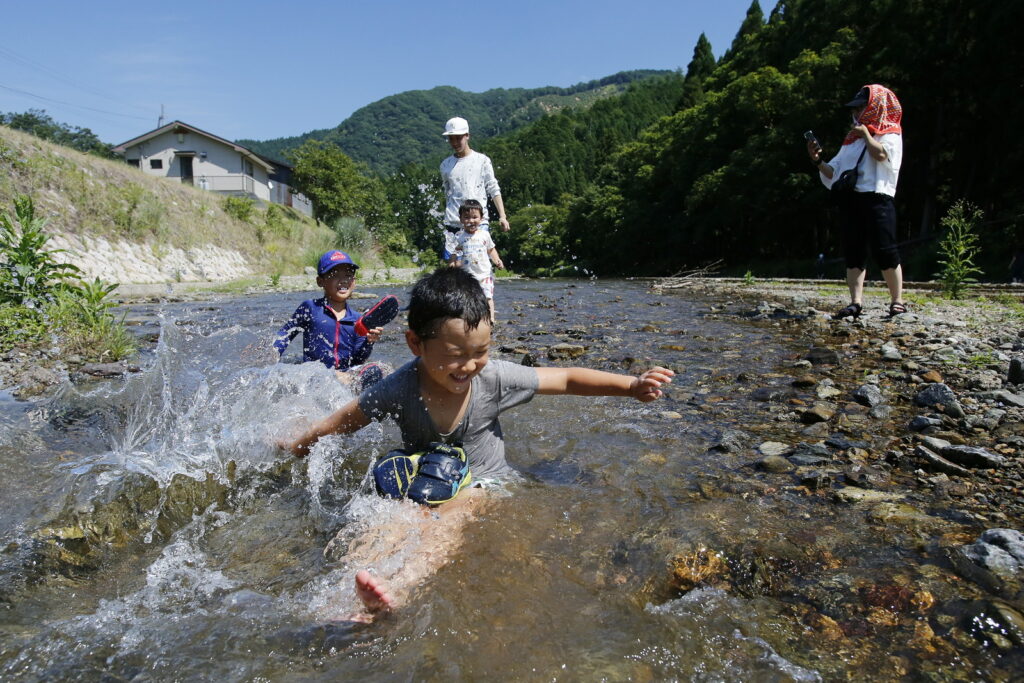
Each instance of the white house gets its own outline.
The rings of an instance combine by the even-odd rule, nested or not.
[[[183,183],[225,195],[244,196],[258,200],[292,206],[307,216],[312,214],[312,203],[303,195],[290,192],[286,182],[291,169],[286,165],[266,159],[239,145],[179,121],[174,121],[114,147],[113,152],[124,156],[127,163],[150,175],[176,179]]]

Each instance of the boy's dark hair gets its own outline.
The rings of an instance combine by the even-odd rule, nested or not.
[[[482,204],[478,200],[472,199],[467,199],[459,206],[459,215],[461,219],[464,212],[474,208],[480,212],[481,217],[485,216]]]
[[[430,339],[435,337],[440,326],[448,319],[462,319],[468,331],[477,328],[482,321],[490,321],[490,312],[487,300],[479,283],[475,277],[460,268],[443,267],[420,279],[413,287],[408,308],[407,326],[421,339]]]

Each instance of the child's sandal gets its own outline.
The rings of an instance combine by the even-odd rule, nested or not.
[[[889,318],[894,317],[897,315],[903,314],[908,312],[908,308],[904,303],[898,302],[892,302],[889,307]]]
[[[833,319],[837,320],[849,317],[856,319],[861,315],[862,309],[861,304],[855,303],[851,303],[833,315]]]

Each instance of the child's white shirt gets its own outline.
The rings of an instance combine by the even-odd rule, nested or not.
[[[492,275],[492,266],[488,251],[496,246],[487,230],[478,229],[475,233],[471,234],[462,229],[456,236],[457,247],[456,251],[463,268],[477,279],[482,280]]]

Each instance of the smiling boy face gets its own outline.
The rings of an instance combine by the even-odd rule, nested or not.
[[[356,269],[352,265],[342,264],[333,268],[325,274],[317,277],[316,283],[323,288],[324,294],[331,306],[345,307],[354,290]]]
[[[410,349],[418,358],[423,374],[422,379],[433,389],[456,395],[463,394],[470,389],[472,378],[479,374],[488,363],[491,338],[491,325],[487,322],[481,322],[476,328],[468,329],[464,320],[457,318],[450,318],[440,325],[435,336],[428,339],[421,339],[411,330],[407,330],[406,337]]]
[[[472,234],[476,232],[482,221],[482,215],[479,209],[472,207],[464,207],[460,209],[460,220],[464,230],[468,233]]]

